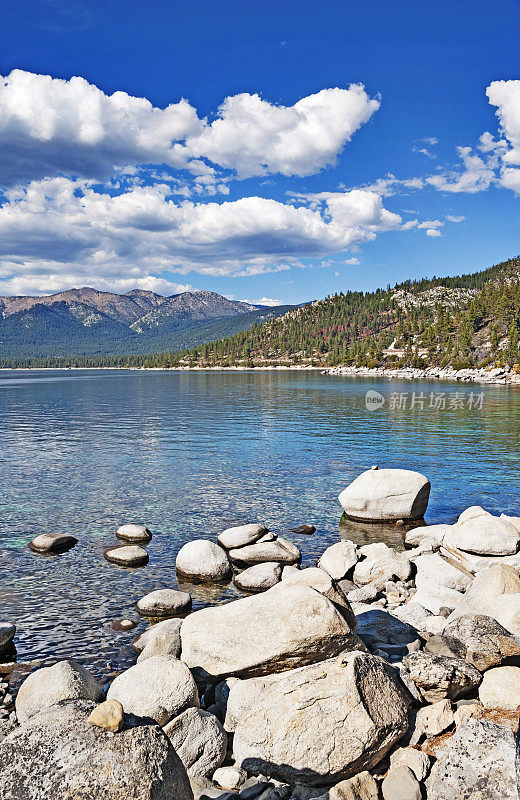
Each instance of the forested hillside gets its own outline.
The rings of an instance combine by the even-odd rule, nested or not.
[[[283,315],[222,338],[178,352],[169,351],[145,356],[137,355],[116,357],[54,359],[23,361],[28,365],[61,366],[65,365],[90,366],[245,366],[292,365],[301,364],[332,366],[340,364],[362,366],[451,366],[456,368],[492,365],[520,368],[520,255],[480,272],[448,278],[421,279],[367,293],[347,291],[292,309]],[[3,366],[16,365],[4,359]]]

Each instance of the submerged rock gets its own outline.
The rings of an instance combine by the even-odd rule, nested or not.
[[[233,684],[230,690],[230,703],[235,692],[250,694],[254,699],[243,716],[239,717],[233,739],[233,754],[237,765],[250,772],[268,774],[282,781],[316,784],[328,784],[353,775],[378,763],[407,729],[407,693],[384,660],[364,653],[354,652],[333,659],[280,674]]]
[[[428,800],[460,800],[466,798],[473,800],[516,800],[518,793],[516,762],[516,747],[515,736],[509,728],[489,721],[472,718],[461,725],[448,743],[446,749],[433,767],[426,784]]]
[[[192,601],[191,596],[187,593],[172,589],[160,589],[152,592],[146,595],[137,602],[137,610],[143,616],[155,618],[167,617],[185,613],[191,611]]]
[[[105,559],[110,562],[125,567],[138,567],[146,565],[149,560],[149,556],[146,550],[138,545],[125,545],[107,549],[104,554]]]
[[[286,586],[282,583],[265,592],[225,604],[196,611],[184,620],[181,628],[182,658],[197,675],[216,682],[228,676],[247,677],[285,670],[324,659],[342,651],[356,648],[358,639],[355,634],[355,621],[348,622],[338,608],[319,592],[306,585]]]
[[[79,699],[101,701],[105,698],[102,689],[89,672],[73,660],[63,660],[52,666],[39,669],[29,675],[21,685],[16,698],[16,712],[19,723],[23,723],[39,712],[64,700],[74,700]]]
[[[176,559],[176,570],[181,575],[192,580],[207,581],[224,581],[230,579],[232,572],[226,553],[220,546],[206,539],[200,539],[188,542],[180,549]]]
[[[148,528],[140,524],[124,524],[117,529],[116,534],[117,538],[126,542],[139,544],[140,543],[149,543],[152,539],[152,535]]]
[[[150,721],[131,717],[125,719],[123,730],[116,734],[90,725],[88,719],[95,706],[91,701],[75,701],[55,705],[36,715],[15,730],[0,743],[0,797],[8,800],[126,800],[194,800],[185,769],[171,744],[161,729]]]
[[[34,538],[28,545],[32,551],[43,554],[51,554],[64,552],[74,547],[78,540],[74,537],[69,535],[58,533],[45,533]]]
[[[107,699],[117,699],[122,705],[125,712],[144,717],[151,717],[161,725],[165,725],[168,721],[189,707],[199,705],[197,688],[194,679],[184,663],[168,655],[155,655],[135,665],[116,677],[107,692]]]
[[[426,512],[430,490],[430,483],[426,477],[417,472],[401,469],[376,469],[366,471],[356,478],[339,496],[339,501],[348,517],[355,519],[368,521],[409,520],[421,519]]]
[[[218,719],[212,714],[197,708],[189,708],[165,726],[164,731],[170,740],[187,771],[189,777],[209,776],[221,765],[225,758],[227,749],[227,735]]]
[[[292,529],[292,532],[298,534],[313,535],[316,531],[316,527],[311,524],[303,524],[296,528]]]

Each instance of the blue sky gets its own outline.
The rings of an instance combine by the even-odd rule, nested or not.
[[[0,294],[47,293],[83,284],[120,292],[138,286],[168,294],[189,287],[208,288],[239,299],[299,302],[349,288],[370,289],[415,276],[453,274],[482,268],[519,253],[520,174],[520,66],[518,62],[520,3],[511,0],[433,3],[383,0],[328,2],[164,2],[41,0],[9,5],[0,34],[0,220]]]

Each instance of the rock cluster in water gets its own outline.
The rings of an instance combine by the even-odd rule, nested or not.
[[[197,539],[180,550],[177,571],[196,580],[233,580],[248,596],[189,613],[189,595],[172,589],[159,590],[138,601],[139,612],[155,617],[170,616],[152,625],[133,642],[138,662],[115,678],[105,692],[81,665],[69,660],[32,673],[19,689],[10,732],[0,744],[0,797],[5,798],[149,798],[227,800],[459,800],[517,800],[516,743],[520,702],[520,517],[494,516],[478,506],[464,510],[455,524],[416,527],[404,535],[408,549],[401,553],[381,542],[362,546],[343,539],[325,550],[314,567],[301,569],[299,549],[257,523],[223,530],[216,543]],[[415,515],[417,496],[425,508],[426,478],[372,471],[366,499],[371,519],[378,507],[383,519],[405,518],[406,509]],[[362,479],[346,497],[349,510],[363,508]],[[0,643],[8,647],[15,632],[0,625]],[[403,491],[396,491],[396,479],[402,480]]]

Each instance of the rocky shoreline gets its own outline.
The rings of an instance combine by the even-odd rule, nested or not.
[[[139,599],[136,610],[152,623],[133,643],[137,662],[103,687],[76,661],[64,661],[30,672],[17,691],[10,677],[22,668],[13,659],[14,625],[0,623],[0,798],[4,800],[97,799],[172,800],[434,800],[518,800],[517,739],[520,711],[520,517],[496,517],[477,505],[464,510],[454,525],[424,525],[430,489],[428,478],[413,471],[373,468],[361,475],[339,495],[345,513],[355,519],[406,527],[406,551],[397,551],[382,542],[360,546],[345,538],[325,549],[314,567],[300,568],[301,553],[293,543],[257,522],[227,529],[214,541],[199,538],[183,545],[176,559],[178,577],[211,584],[232,581],[245,595],[239,599],[191,612],[191,595],[166,586]],[[153,536],[144,525],[126,525],[117,530],[123,549],[143,549]],[[32,548],[60,548],[59,535],[32,541]]]
[[[335,375],[371,377],[406,380],[433,380],[503,385],[520,385],[520,374],[506,368],[480,369],[463,369],[455,370],[451,368],[430,367],[422,369],[409,367],[401,368],[392,368],[378,367],[374,368],[338,366],[321,371],[325,375]]]

